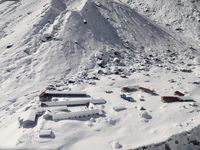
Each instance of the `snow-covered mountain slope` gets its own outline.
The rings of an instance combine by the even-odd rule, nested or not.
[[[49,141],[43,143],[36,138],[37,128],[29,129],[18,129],[17,122],[18,115],[26,109],[38,107],[38,94],[50,84],[54,85],[60,90],[72,88],[84,90],[95,96],[107,98],[107,95],[101,91],[104,85],[108,89],[110,85],[103,84],[109,81],[102,79],[95,89],[90,87],[93,82],[88,80],[111,74],[130,75],[134,72],[152,71],[152,77],[157,74],[162,75],[158,80],[167,80],[173,77],[173,75],[168,76],[164,74],[165,70],[175,71],[183,70],[196,72],[189,77],[184,73],[179,75],[176,80],[184,76],[187,76],[187,82],[191,82],[199,77],[199,53],[198,49],[199,41],[199,24],[198,15],[199,1],[189,2],[183,2],[177,5],[171,1],[133,1],[104,0],[100,1],[90,0],[44,0],[40,1],[26,0],[0,0],[0,100],[0,134],[7,134],[4,140],[1,141],[0,146],[12,147],[19,146],[30,146],[47,148]],[[112,128],[112,119],[106,118],[97,120],[101,123],[96,127],[103,130],[103,133],[96,137],[96,142],[103,138],[100,149],[109,148],[108,144],[115,135],[109,136],[110,131],[119,130],[118,136],[128,148],[132,148],[153,142],[159,142],[164,139],[166,139],[175,132],[183,131],[175,128],[170,132],[161,136],[154,134],[155,137],[148,141],[152,134],[147,131],[146,138],[142,138],[143,135],[133,129],[129,123],[124,129],[125,121]],[[46,126],[53,129],[57,132],[58,137],[52,142],[52,146],[56,148],[72,148],[76,149],[82,147],[82,145],[90,143],[90,137],[95,139],[96,133],[88,129],[88,133],[81,129],[76,132],[69,132],[69,134],[63,135],[63,130],[56,127],[63,127],[66,122],[56,123],[52,123],[46,122]],[[115,94],[108,103],[106,110],[111,117],[116,116],[110,109],[114,104],[118,105],[122,104]],[[184,85],[192,88],[192,90],[184,87],[181,83],[172,88],[181,88],[189,92],[196,98],[199,96],[196,87],[189,85],[184,80]],[[63,128],[68,131],[72,128],[84,126],[83,123],[70,121],[70,125]],[[158,126],[159,122],[154,121],[148,128],[158,131],[167,130],[167,124],[156,129],[152,127],[154,123]],[[114,89],[129,83],[122,81],[116,77],[116,85],[110,86]],[[155,106],[148,102],[146,106],[153,110],[162,105],[161,101]],[[129,139],[123,139],[127,135],[130,139],[132,134],[139,134],[138,139],[134,138],[133,144]],[[174,124],[185,119],[180,112],[177,116],[178,120],[171,120]],[[178,109],[169,114],[161,123],[165,124],[168,120]],[[139,128],[139,124],[145,128],[143,123],[137,121],[133,124]],[[149,82],[157,88],[160,88],[166,84],[155,86],[156,81]],[[132,109],[124,114],[128,117],[124,120],[129,120],[131,116],[128,116]],[[194,117],[196,113],[190,115],[186,115],[188,120]],[[182,14],[184,10],[188,10],[184,14],[189,17],[184,18]],[[144,76],[140,80],[147,81],[148,77]],[[164,71],[155,69],[157,67],[165,68]],[[155,115],[159,115],[162,111],[156,111]],[[76,83],[73,85],[69,84],[69,80]],[[134,76],[131,76],[130,83],[134,80]],[[65,139],[69,139],[74,134],[76,135],[66,142]],[[113,99],[117,99],[117,102],[112,103]],[[123,129],[126,134],[121,136]],[[168,91],[172,86],[167,86]],[[130,109],[129,104],[124,104]],[[124,115],[119,115],[121,120]],[[119,94],[119,88],[115,91]],[[12,136],[11,141],[7,140]],[[13,132],[17,133],[13,137]],[[161,91],[162,95],[166,92]],[[129,128],[132,132],[128,133]],[[94,93],[100,89],[100,92]],[[86,86],[89,82],[90,86]]]
[[[158,149],[156,150],[171,149],[187,149],[198,150],[199,148],[199,130],[199,126],[196,127],[191,130],[192,131],[183,132],[179,134],[171,136],[169,139],[163,142],[146,146],[144,146],[136,149],[139,150],[147,149],[149,150],[153,150]]]
[[[2,2],[1,7],[3,13],[1,15],[1,41],[0,46],[2,50],[0,63],[1,73],[1,89],[6,90],[18,85],[37,80],[38,81],[45,81],[58,79],[70,73],[74,74],[78,70],[80,65],[84,66],[90,57],[97,51],[115,49],[119,51],[129,48],[133,54],[135,50],[140,51],[147,51],[143,53],[151,53],[148,51],[153,51],[160,55],[164,55],[163,52],[167,50],[171,50],[177,53],[183,49],[180,42],[173,37],[158,26],[153,24],[147,19],[136,12],[136,11],[125,5],[117,2],[102,2],[102,7],[98,7],[93,1],[67,1],[66,3],[63,1],[45,1],[39,2],[25,1],[6,1]],[[84,24],[84,19],[88,23]],[[94,67],[92,63],[89,67]],[[10,46],[12,48],[6,48]]]
[[[121,0],[136,9],[142,14],[149,17],[150,18],[158,24],[162,25],[168,29],[173,31],[183,38],[185,38],[186,43],[190,45],[196,46],[197,48],[199,47],[200,39],[200,1],[198,0],[168,0],[169,1],[161,0],[155,0],[157,1],[150,0],[146,0],[142,1],[138,0]]]

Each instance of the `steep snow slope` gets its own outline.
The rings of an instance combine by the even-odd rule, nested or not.
[[[184,40],[187,44],[190,40],[189,45],[194,45],[197,49],[199,47],[200,39],[200,1],[198,0],[167,0],[169,1],[161,0],[155,0],[157,1],[150,0],[146,0],[142,1],[138,0],[131,1],[133,0],[121,0],[136,9],[142,14],[149,17],[150,18],[157,23],[179,34]]]
[[[54,20],[59,13],[63,7],[60,7],[56,9],[56,5],[52,6],[51,2],[48,7],[44,0],[43,2],[21,1],[11,2],[13,1],[6,1],[2,4],[9,4],[4,7],[0,7],[6,9],[7,7],[12,10],[1,14],[1,18],[6,20],[0,23],[5,23],[1,26],[2,30],[1,31],[5,33],[4,37],[2,38],[0,43],[1,51],[1,61],[0,65],[1,71],[0,79],[2,83],[1,86],[1,92],[4,93],[9,89],[12,90],[26,83],[33,83],[34,80],[38,80],[36,78],[40,77],[40,73],[43,68],[42,66],[48,62],[51,56],[45,56],[48,54],[48,50],[44,51],[40,51],[39,48],[42,47],[42,42],[40,42],[40,37],[44,35],[42,34],[46,28],[45,26],[48,26],[48,22]],[[11,48],[5,48],[8,46]]]
[[[4,93],[9,89],[13,89],[26,83],[31,81],[38,84],[41,81],[50,81],[62,78],[70,73],[73,74],[78,70],[80,63],[83,67],[95,51],[114,49],[121,51],[120,50],[129,48],[133,53],[136,48],[139,52],[141,46],[148,54],[150,50],[163,55],[163,51],[170,49],[177,52],[182,49],[179,42],[177,41],[170,35],[127,6],[116,2],[104,2],[102,7],[97,7],[94,2],[90,1],[67,1],[66,3],[63,1],[45,1],[38,3],[30,1],[25,1],[7,1],[3,2],[1,18],[5,21],[1,21],[2,35],[0,46],[2,50],[0,63],[1,73],[1,92]],[[3,10],[10,7],[11,11]],[[87,24],[84,24],[83,20],[87,20]],[[78,3],[83,3],[79,7],[77,3]],[[8,46],[13,46],[10,48],[5,48]],[[89,67],[94,67],[92,63]]]

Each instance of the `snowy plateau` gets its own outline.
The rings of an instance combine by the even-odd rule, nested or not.
[[[111,150],[115,149],[128,150],[200,150],[200,0],[0,0],[0,149],[4,149],[69,150]]]

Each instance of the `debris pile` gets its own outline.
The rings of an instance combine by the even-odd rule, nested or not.
[[[145,122],[149,122],[150,119],[152,119],[152,117],[149,113],[145,111],[145,112],[142,113],[141,116],[144,120]]]

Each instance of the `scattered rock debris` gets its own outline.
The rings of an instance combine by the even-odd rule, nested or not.
[[[46,42],[52,40],[53,38],[52,34],[48,33],[44,34],[41,38],[41,41],[44,42]]]
[[[194,83],[193,81],[193,84],[200,85],[200,81],[197,82],[196,80]]]
[[[137,106],[138,110],[145,111],[146,109],[142,106],[138,106],[138,108]]]
[[[95,6],[101,7],[101,3],[98,1],[94,3],[97,5]]]
[[[145,100],[144,96],[140,96],[139,100],[141,101],[145,101]]]
[[[114,92],[110,90],[109,90],[104,91],[108,94],[110,94]]]
[[[181,71],[187,73],[191,73],[193,71],[190,69],[181,69]]]

